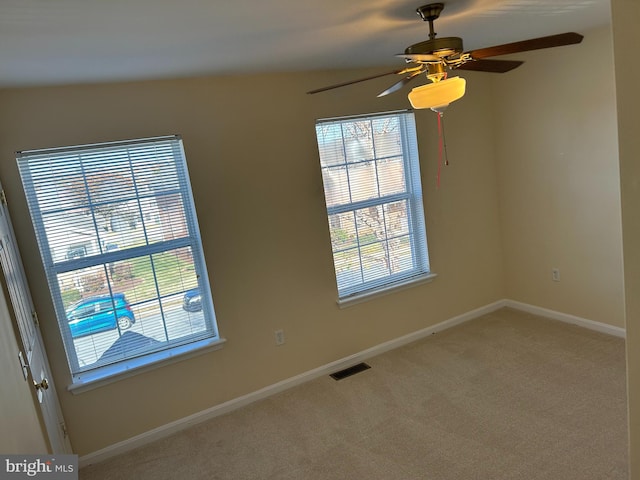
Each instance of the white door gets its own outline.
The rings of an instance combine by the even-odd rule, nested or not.
[[[24,376],[34,387],[34,398],[41,413],[53,453],[63,454],[72,452],[56,391],[38,324],[37,318],[28,286],[6,204],[5,197],[0,185],[0,262],[14,317],[20,336],[20,342],[22,349],[20,353]]]

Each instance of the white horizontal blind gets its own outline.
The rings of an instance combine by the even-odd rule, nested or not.
[[[412,112],[395,112],[386,114],[320,121],[316,125],[316,130],[339,296],[343,299],[352,295],[389,286],[429,273],[429,268],[415,125]]]
[[[216,336],[215,318],[181,138],[177,136],[47,150],[24,151],[18,154],[18,163],[67,354],[72,374],[77,374],[172,347]],[[201,309],[196,311],[183,310],[183,295],[190,290],[201,294]]]

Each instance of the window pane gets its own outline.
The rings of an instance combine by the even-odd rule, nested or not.
[[[394,117],[387,117],[383,118],[374,119],[372,123],[373,125],[376,157],[381,158],[402,155],[401,131],[398,118]]]
[[[76,181],[68,184],[68,188],[77,191],[79,196],[82,191],[84,192],[89,203],[93,205],[94,211],[101,211],[103,208],[108,211],[109,207],[102,204],[120,200],[125,200],[135,198],[135,193],[133,181],[129,169],[128,163],[119,159],[113,163],[109,162],[108,167],[105,167],[101,157],[89,161],[90,154],[81,159],[84,171],[84,176],[76,179]]]
[[[338,124],[324,124],[316,126],[316,134],[318,143],[321,165],[325,167],[337,165],[345,163],[345,154],[342,136],[342,127]]]
[[[166,317],[166,335],[169,341],[178,341],[183,338],[191,336],[195,334],[200,334],[205,333],[207,329],[202,311],[196,312],[188,312],[180,308],[183,301],[182,294],[169,297],[162,300],[162,307]]]
[[[335,251],[348,249],[357,246],[357,234],[355,220],[353,212],[346,212],[348,213],[337,214],[329,216],[330,231],[333,249]]]
[[[55,212],[43,213],[43,227],[49,240],[52,258],[55,263],[76,259],[101,253],[100,248],[101,242],[95,227],[93,214],[85,209],[71,209]]]
[[[361,253],[363,273],[365,282],[385,277],[389,275],[389,263],[388,251],[386,247],[386,242],[378,242],[361,247]]]
[[[29,172],[33,191],[36,195],[42,214],[46,214],[52,210],[60,210],[82,206],[87,206],[89,202],[86,189],[74,188],[69,187],[80,183],[82,178],[82,171],[76,155],[68,154],[53,158],[48,158],[40,162],[39,168]],[[52,178],[58,179],[55,183],[50,182]]]
[[[411,244],[410,237],[408,236],[399,237],[389,240],[388,244],[389,256],[389,266],[392,273],[401,273],[399,272],[410,270],[414,268],[413,259],[411,249]]]
[[[386,239],[386,231],[382,206],[373,206],[365,209],[356,210],[355,214],[358,232],[358,239],[360,244],[364,245],[380,241]]]
[[[149,200],[152,202],[155,201],[159,222],[154,230],[157,235],[156,241],[164,241],[189,235],[183,203],[180,194],[159,195]]]
[[[377,164],[379,188],[380,188],[380,196],[386,196],[406,192],[407,190],[404,167],[404,163],[402,157],[396,157],[380,160],[378,160]]]
[[[409,232],[407,206],[408,208],[408,202],[404,201],[386,204],[384,207],[385,229],[388,237],[395,237],[405,235]]]
[[[373,137],[372,126],[370,120],[360,120],[362,121],[343,122],[342,126],[344,142],[344,149],[346,153],[346,159],[348,163],[374,159]]]
[[[360,257],[358,249],[352,249],[347,251],[337,252],[334,255],[334,262],[339,288],[347,288],[362,283],[362,274],[360,261]]]
[[[153,255],[153,268],[161,297],[168,296],[175,293],[181,293],[189,289],[196,288],[198,284],[191,248],[187,247],[168,251]]]
[[[351,197],[353,202],[366,200],[379,197],[378,190],[377,175],[375,162],[364,162],[362,163],[352,164],[348,166],[349,185],[351,192]]]
[[[328,168],[322,170],[325,195],[326,204],[329,206],[341,205],[350,203],[351,197],[349,187],[349,181],[347,175],[347,170],[345,166]]]

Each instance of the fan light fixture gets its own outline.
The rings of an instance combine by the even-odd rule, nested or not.
[[[407,96],[414,109],[422,109],[429,108],[437,112],[442,112],[450,103],[463,97],[465,93],[466,81],[460,77],[453,77],[432,83],[414,88]]]

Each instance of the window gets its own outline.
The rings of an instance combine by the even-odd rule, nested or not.
[[[218,340],[213,306],[181,138],[176,136],[44,150],[18,152],[18,164],[74,382],[83,383],[92,378],[101,378],[214,343]],[[187,291],[199,293],[197,308],[185,309],[183,305]]]
[[[340,301],[430,277],[422,199],[421,185],[414,118],[412,112],[395,112],[377,115],[317,121],[316,128],[335,269]]]

